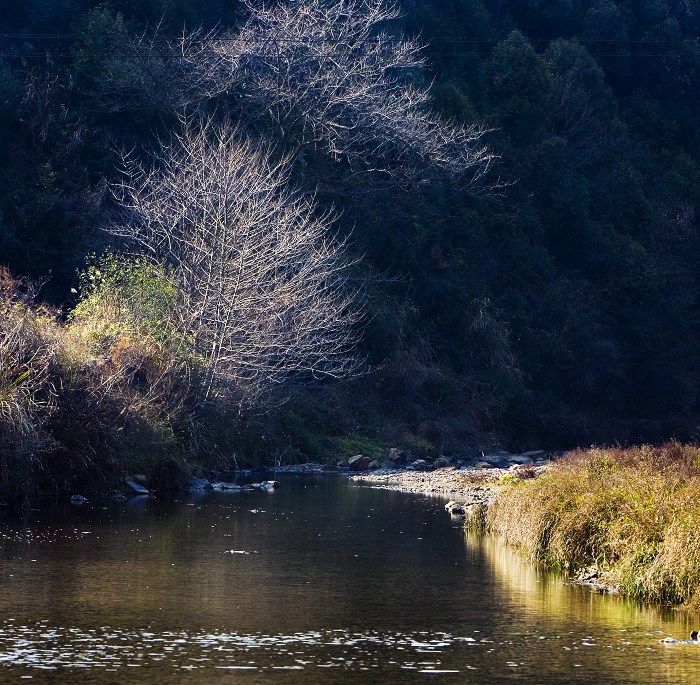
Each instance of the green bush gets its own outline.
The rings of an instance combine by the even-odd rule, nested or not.
[[[107,253],[99,258],[91,257],[92,262],[80,275],[80,299],[68,318],[74,329],[78,327],[89,340],[100,349],[113,344],[122,336],[151,339],[155,342],[172,347],[173,343],[181,341],[176,329],[176,315],[179,297],[178,289],[164,266],[153,262],[144,257],[129,258],[111,253]]]

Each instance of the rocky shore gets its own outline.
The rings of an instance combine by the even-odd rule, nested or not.
[[[421,472],[405,470],[384,470],[350,475],[351,481],[374,487],[378,487],[412,493],[435,496],[464,503],[473,503],[477,501],[488,503],[506,478],[534,478],[547,469],[546,465],[532,466],[513,465],[508,468],[465,468],[445,467],[429,471]]]
[[[446,509],[453,515],[467,517],[475,505],[487,506],[501,487],[511,479],[535,478],[543,473],[560,453],[547,453],[540,451],[512,454],[499,450],[484,452],[458,459],[443,457],[434,460],[422,459],[411,460],[400,450],[394,448],[389,450],[387,458],[380,462],[361,455],[339,462],[335,465],[306,464],[278,467],[275,471],[281,473],[326,473],[333,472],[347,475],[352,482],[366,486],[444,498],[447,502]]]

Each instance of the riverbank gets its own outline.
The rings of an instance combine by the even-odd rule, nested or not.
[[[544,473],[550,466],[555,455],[541,451],[537,451],[514,455],[503,451],[480,452],[480,456],[462,459],[448,459],[443,457],[433,462],[419,459],[410,463],[398,449],[391,449],[389,458],[381,463],[368,460],[360,461],[361,455],[335,465],[311,463],[281,466],[274,469],[275,473],[338,473],[347,476],[351,482],[372,487],[438,497],[449,500],[463,508],[476,504],[489,504],[499,490],[510,481],[535,478]]]
[[[349,479],[359,484],[451,499],[445,509],[464,518],[466,526],[497,534],[531,560],[569,573],[571,580],[602,591],[619,593],[644,601],[675,605],[694,610],[700,610],[700,537],[696,534],[700,515],[700,448],[673,442],[659,447],[644,446],[626,449],[596,449],[573,451],[550,465],[501,468],[439,469],[425,472],[403,471],[352,474]]]
[[[510,479],[528,479],[538,477],[550,467],[544,465],[534,466],[515,465],[508,468],[441,468],[431,471],[422,472],[401,470],[383,470],[372,473],[364,473],[349,476],[350,480],[359,484],[417,494],[441,497],[467,507],[476,504],[489,504]]]

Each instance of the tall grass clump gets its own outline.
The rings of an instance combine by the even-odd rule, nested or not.
[[[46,426],[55,407],[55,390],[51,376],[57,345],[57,327],[54,315],[49,310],[33,306],[34,294],[31,283],[13,278],[5,268],[0,267],[0,491],[13,500],[28,495],[34,482],[34,473],[40,462],[40,456],[55,445]]]
[[[508,543],[519,548],[533,559],[572,572],[595,564],[625,595],[644,600],[700,607],[700,536],[697,531],[700,518],[700,448],[672,442],[660,447],[643,446],[626,449],[592,449],[570,453],[547,474],[538,479],[514,483],[500,492],[488,513],[487,529],[503,535]]]

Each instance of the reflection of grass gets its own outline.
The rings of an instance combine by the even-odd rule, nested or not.
[[[673,443],[657,448],[646,446],[628,449],[593,449],[571,453],[548,474],[536,480],[514,483],[501,492],[490,509],[487,522],[489,529],[503,534],[508,542],[523,550],[534,559],[545,561],[555,567],[574,570],[594,564],[611,575],[625,594],[641,599],[700,607],[700,536],[697,531],[700,518],[700,448]]]

